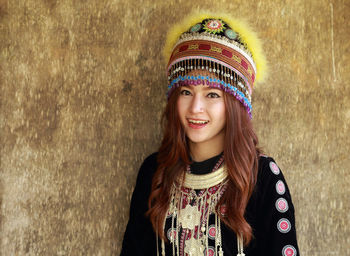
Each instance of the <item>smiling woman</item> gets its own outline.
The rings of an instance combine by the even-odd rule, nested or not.
[[[140,169],[130,208],[130,217],[125,234],[121,255],[175,255],[192,256],[196,255],[279,256],[298,256],[293,204],[288,188],[282,173],[272,158],[262,155],[258,145],[258,139],[253,129],[251,120],[252,116],[251,96],[254,82],[262,77],[265,62],[258,39],[244,23],[231,19],[228,15],[200,14],[189,16],[182,26],[177,26],[169,34],[165,50],[168,61],[168,101],[164,114],[164,136],[158,152],[153,154],[146,159]]]
[[[212,157],[221,153],[223,149],[225,132],[224,129],[226,122],[226,113],[224,97],[223,96],[224,92],[217,88],[206,85],[204,86],[187,85],[181,87],[179,97],[177,101],[177,109],[182,126],[188,139],[190,153],[193,157],[193,161],[202,161]],[[207,71],[196,71],[189,73],[194,76],[201,75],[206,76],[211,74]]]

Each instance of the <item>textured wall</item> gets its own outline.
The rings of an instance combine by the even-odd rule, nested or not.
[[[167,28],[176,20],[180,19],[194,7],[223,8],[245,17],[251,22],[265,42],[265,48],[270,64],[270,76],[266,83],[256,88],[254,96],[254,122],[264,150],[276,159],[285,174],[294,199],[300,248],[304,256],[350,255],[350,171],[349,148],[350,100],[350,2],[345,0],[321,1],[317,0],[247,1],[165,1],[161,0],[149,1],[127,0],[119,1],[77,1],[41,0],[6,1],[0,0],[0,71],[1,96],[0,129],[1,134],[0,205],[0,255],[118,255],[128,216],[129,203],[138,168],[145,156],[157,149],[161,134],[159,122],[162,110],[165,105],[165,79],[160,52]]]

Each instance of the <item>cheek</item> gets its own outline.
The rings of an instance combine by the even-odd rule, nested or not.
[[[226,111],[225,104],[223,103],[216,105],[215,110],[213,113],[214,114],[216,119],[219,120],[222,125],[226,124]]]
[[[182,120],[185,113],[185,110],[184,103],[181,99],[181,97],[180,97],[177,102],[177,111],[180,118]]]
[[[226,120],[226,112],[225,105],[223,105],[220,109],[220,115],[223,120]]]
[[[216,116],[220,116],[221,119],[222,117],[226,116],[226,108],[224,102],[219,102],[215,103],[215,104],[211,106],[212,112],[215,113]]]

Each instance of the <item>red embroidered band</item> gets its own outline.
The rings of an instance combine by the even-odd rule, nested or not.
[[[255,79],[255,72],[253,67],[249,60],[242,54],[237,51],[232,50],[232,48],[216,42],[211,41],[199,40],[192,40],[190,41],[182,42],[175,47],[173,52],[169,60],[168,67],[168,76],[170,75],[170,71],[173,65],[177,63],[177,60],[181,60],[185,57],[189,59],[193,56],[199,56],[203,57],[206,56],[212,58],[212,61],[218,60],[219,61],[227,64],[227,67],[238,71],[245,77],[240,77],[244,80],[247,80],[250,93],[251,93],[251,89]]]

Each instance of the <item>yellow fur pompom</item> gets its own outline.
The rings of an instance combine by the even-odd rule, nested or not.
[[[248,23],[243,20],[234,18],[230,14],[226,13],[215,13],[204,11],[197,11],[192,13],[183,19],[180,23],[176,24],[169,30],[164,48],[163,53],[166,63],[168,62],[173,50],[173,48],[178,40],[181,34],[187,31],[194,25],[201,22],[205,19],[211,18],[223,20],[226,23],[236,32],[237,32],[246,45],[251,54],[256,65],[257,71],[256,78],[256,82],[262,82],[267,76],[267,62],[264,54],[262,49],[262,45],[261,41],[253,30]]]

